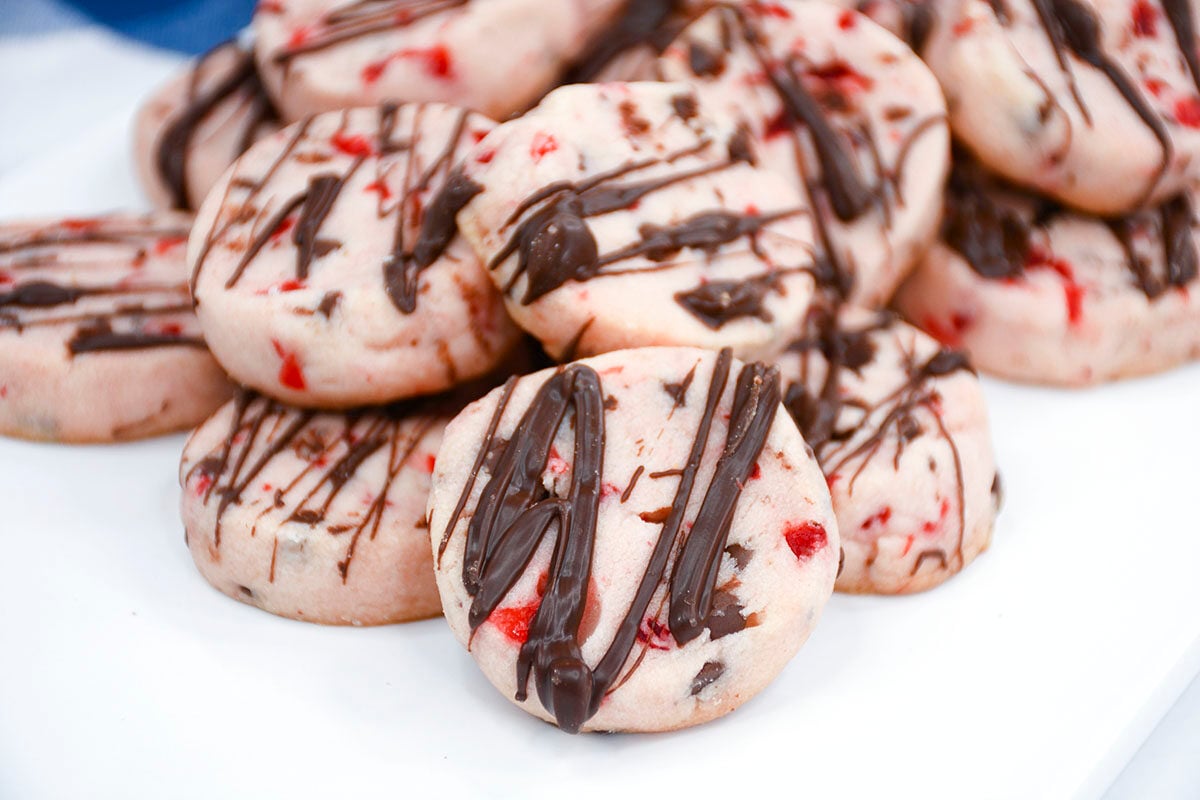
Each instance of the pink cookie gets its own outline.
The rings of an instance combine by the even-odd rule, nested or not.
[[[32,221],[0,225],[0,433],[31,439],[71,442],[105,442],[141,438],[193,426],[224,401],[232,389],[206,348],[188,296],[184,252],[191,219],[183,214],[162,212],[143,216],[116,214],[94,218]]]
[[[559,77],[561,72],[584,51],[593,32],[616,17],[623,0],[379,0],[375,2],[348,2],[344,0],[272,0],[258,4],[253,23],[257,41],[256,50],[264,79],[288,119],[296,120],[313,113],[387,102],[438,101],[458,105],[501,119],[530,107]]]
[[[733,710],[765,687],[804,643],[832,590],[838,563],[838,535],[827,489],[812,455],[782,407],[778,373],[762,364],[742,365],[728,355],[686,348],[646,348],[608,354],[515,380],[470,406],[449,425],[437,461],[429,507],[437,580],[447,621],[493,684],[526,711],[569,731],[663,731],[701,723]]]
[[[594,354],[634,346],[687,345],[711,348],[732,347],[740,358],[776,354],[804,316],[813,292],[814,241],[809,210],[789,183],[754,165],[755,155],[745,131],[706,116],[694,93],[684,85],[638,83],[570,86],[556,90],[528,115],[501,125],[464,159],[465,180],[479,193],[460,213],[458,223],[504,294],[511,318],[539,339],[555,358]]]
[[[1191,0],[938,0],[932,33],[922,52],[946,90],[954,132],[987,167],[1018,183],[1093,214],[1116,215],[1170,199],[1200,178],[1200,68],[1197,58],[1195,7]]]
[[[277,115],[259,80],[252,54],[233,41],[211,50],[162,87],[140,108],[135,123],[134,154],[141,182],[154,205],[165,208],[196,208],[230,164],[256,141],[279,130]]]
[[[1200,355],[1200,280],[1197,276],[1197,222],[1191,194],[1184,194],[1151,210],[1106,221],[1060,207],[990,181],[965,164],[951,180],[942,244],[937,246],[897,295],[897,307],[911,320],[950,346],[966,349],[980,370],[1014,380],[1056,385],[1079,386],[1166,370]]]
[[[662,79],[692,82],[706,109],[722,109],[743,118],[761,145],[763,166],[790,179],[815,210],[818,239],[856,305],[883,306],[936,236],[943,186],[950,160],[945,104],[934,76],[904,43],[858,13],[820,2],[782,0],[715,9],[687,28],[659,60]]]
[[[434,581],[425,511],[435,454],[453,409],[429,402],[342,413],[318,413],[296,410],[245,391],[195,431],[185,447],[180,470],[183,521],[191,555],[204,578],[226,595],[284,617],[327,624],[375,625],[431,617],[441,612]]]
[[[815,310],[804,333],[778,361],[785,387],[785,404],[819,459],[831,490],[845,559],[836,586],[839,591],[889,594],[921,591],[939,584],[962,569],[988,546],[999,501],[999,482],[994,463],[984,398],[978,382],[963,355],[943,349],[936,341],[887,313],[845,308],[838,316]]]
[[[215,356],[238,381],[281,400],[303,406],[342,408],[437,392],[491,371],[510,350],[520,336],[506,315],[499,296],[470,247],[454,233],[452,211],[432,204],[459,156],[494,126],[484,117],[437,103],[331,112],[302,122],[258,143],[231,168],[201,207],[189,247],[197,312]]]

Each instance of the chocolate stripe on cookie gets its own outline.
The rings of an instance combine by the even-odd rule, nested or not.
[[[582,363],[560,369],[543,383],[506,442],[495,437],[511,396],[512,383],[502,393],[481,445],[475,468],[451,516],[438,553],[444,550],[473,492],[474,477],[488,453],[498,452],[467,527],[462,580],[473,600],[468,619],[473,631],[486,621],[524,572],[546,536],[556,537],[555,551],[544,591],[517,660],[517,701],[525,700],[531,677],[541,702],[565,731],[575,732],[596,713],[603,698],[629,676],[626,666],[652,598],[665,583],[669,588],[669,628],[678,643],[687,643],[707,628],[715,639],[750,625],[735,598],[716,589],[718,568],[738,499],[766,440],[780,402],[779,371],[757,363],[743,367],[734,386],[728,432],[692,527],[679,543],[714,420],[726,389],[733,360],[729,349],[718,356],[687,462],[671,474],[679,478],[674,500],[657,521],[662,527],[636,592],[606,652],[593,667],[583,660],[579,633],[588,592],[604,464],[606,407],[601,376]],[[575,449],[566,497],[555,496],[541,483],[553,443],[564,424],[573,425]],[[666,571],[673,553],[678,553],[669,576]]]

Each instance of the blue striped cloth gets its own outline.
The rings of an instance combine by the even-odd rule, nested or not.
[[[59,30],[97,23],[144,43],[188,54],[198,54],[231,37],[249,22],[254,6],[254,0],[0,0],[0,37],[15,36]]]

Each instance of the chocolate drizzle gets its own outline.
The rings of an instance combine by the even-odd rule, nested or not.
[[[323,526],[331,536],[345,537],[345,549],[337,567],[342,583],[348,580],[354,556],[364,536],[372,542],[380,531],[392,486],[415,452],[446,412],[436,401],[411,401],[377,409],[336,414],[319,414],[294,409],[245,390],[234,400],[225,437],[211,450],[198,458],[184,477],[185,484],[198,479],[204,502],[217,504],[213,548],[220,550],[224,517],[230,508],[253,502],[256,493],[271,492],[269,500],[255,518],[251,536],[269,514],[281,525]],[[387,467],[381,486],[371,486],[370,502],[360,513],[358,508],[345,525],[330,523],[331,508],[364,465],[380,454],[385,455]],[[296,473],[260,489],[261,480],[283,454],[294,454],[303,464]]]
[[[974,372],[967,358],[960,352],[942,349],[919,359],[913,351],[899,354],[907,374],[895,387],[878,399],[855,397],[844,384],[848,374],[861,375],[878,357],[878,339],[890,336],[899,321],[889,313],[879,312],[860,324],[847,325],[839,319],[837,310],[817,309],[810,314],[806,334],[788,348],[800,358],[800,377],[788,387],[783,403],[814,452],[827,478],[838,474],[857,461],[848,483],[851,491],[857,478],[889,441],[895,446],[891,461],[897,471],[907,443],[930,430],[920,420],[932,420],[932,433],[946,443],[955,470],[959,532],[956,556],[958,570],[966,563],[962,550],[966,530],[965,513],[966,493],[958,447],[942,421],[937,388],[931,382],[961,372]],[[924,555],[916,561],[918,569],[924,560]],[[949,564],[943,552],[943,568]]]
[[[581,651],[580,628],[586,603],[604,467],[604,413],[601,376],[583,363],[560,369],[543,383],[494,463],[467,527],[461,580],[473,599],[468,618],[473,631],[485,622],[526,570],[546,535],[556,537],[545,590],[517,660],[517,700],[524,701],[531,677],[542,705],[566,732],[576,732],[597,710],[605,695],[617,687],[651,603],[666,581],[668,588],[670,633],[682,645],[709,629],[713,638],[737,632],[750,624],[732,593],[714,587],[737,500],[762,449],[780,401],[779,373],[760,364],[746,365],[738,375],[725,444],[689,534],[678,544],[715,415],[725,392],[733,357],[726,349],[716,359],[705,403],[687,462],[679,471],[675,501],[650,523],[663,526],[634,597],[606,652],[594,666],[585,663]],[[542,481],[551,447],[569,414],[573,415],[574,457],[565,498],[549,491]],[[439,559],[471,497],[484,454],[491,451],[513,388],[510,382],[498,402],[472,473],[444,532]],[[678,551],[673,571],[667,576],[669,558]],[[710,668],[708,684],[720,677]]]
[[[493,271],[516,253],[518,261],[514,272],[504,289],[511,292],[522,275],[528,278],[520,303],[529,305],[570,281],[582,282],[599,277],[660,268],[604,271],[607,266],[638,257],[670,268],[670,260],[687,248],[713,256],[724,246],[741,239],[749,239],[752,251],[762,258],[757,239],[766,226],[802,212],[798,209],[769,214],[737,213],[726,210],[705,211],[666,227],[647,222],[639,227],[637,240],[610,253],[601,253],[586,219],[632,208],[645,197],[665,188],[722,171],[753,156],[737,132],[730,141],[726,160],[685,169],[652,178],[621,180],[647,169],[671,163],[709,148],[709,142],[662,158],[635,161],[575,183],[563,181],[548,185],[522,202],[504,225],[514,229],[509,239],[488,264]],[[780,273],[753,278],[744,282],[712,284],[675,296],[678,302],[709,325],[717,327],[736,316],[761,315],[761,297],[769,287],[777,290]],[[756,295],[760,309],[753,308]]]
[[[152,251],[183,247],[187,236],[187,224],[173,218],[170,222],[144,218],[65,221],[38,229],[17,229],[11,233],[0,232],[0,333],[38,328],[75,327],[65,338],[66,351],[71,357],[83,354],[171,347],[202,347],[184,283],[156,282],[144,266]],[[54,279],[57,271],[73,273],[65,284]]]
[[[246,105],[250,108],[241,124],[243,131],[236,150],[232,155],[236,157],[248,149],[264,126],[278,123],[279,117],[261,82],[251,53],[243,50],[234,42],[225,42],[202,56],[192,67],[186,104],[170,121],[161,133],[157,143],[155,162],[160,177],[170,193],[172,206],[178,209],[191,208],[187,184],[187,166],[193,140],[200,126],[215,110],[228,102]],[[227,48],[237,52],[234,62],[208,91],[200,91],[197,86],[208,66]]]
[[[422,20],[467,5],[471,0],[358,0],[332,9],[315,21],[313,27],[315,32],[299,43],[287,45],[272,55],[272,62],[286,67],[294,59],[364,37],[386,33],[409,26]]]
[[[781,277],[779,273],[769,273],[759,277],[738,281],[711,281],[689,291],[676,294],[675,300],[706,326],[716,331],[731,321],[744,318],[756,318],[766,322],[772,321],[773,317],[765,306],[766,297],[772,291],[780,291]]]
[[[1071,94],[1086,124],[1093,125],[1092,115],[1079,90],[1067,57],[1067,52],[1102,73],[1158,141],[1161,148],[1161,158],[1159,170],[1144,192],[1143,200],[1151,196],[1169,165],[1173,155],[1173,142],[1164,122],[1126,71],[1104,51],[1101,23],[1094,10],[1079,0],[1031,0],[1038,19],[1054,51],[1060,69],[1068,81]],[[1198,71],[1194,28],[1189,0],[1165,0],[1163,5],[1185,62],[1200,92],[1200,75]],[[1005,18],[997,10],[997,19]]]
[[[378,127],[369,135],[348,135],[349,112],[343,112],[342,127],[331,137],[336,149],[355,155],[345,173],[321,172],[309,176],[307,187],[269,212],[269,201],[261,211],[255,204],[281,166],[294,157],[303,158],[302,145],[314,141],[309,135],[311,119],[300,124],[284,149],[258,180],[236,175],[229,183],[222,205],[231,212],[217,222],[207,235],[192,278],[193,289],[212,247],[226,239],[237,226],[251,220],[251,234],[224,286],[228,289],[235,287],[260,254],[291,227],[296,254],[296,278],[301,281],[309,277],[314,261],[341,247],[343,243],[320,235],[345,187],[362,167],[374,172],[368,191],[377,192],[376,217],[394,219],[392,246],[380,265],[382,286],[396,310],[406,315],[416,311],[421,272],[438,262],[457,235],[456,213],[481,189],[454,168],[462,146],[473,138],[466,131],[471,112],[456,110],[450,133],[435,155],[427,159],[419,150],[426,142],[426,129],[441,122],[426,122],[426,116],[435,112],[423,105],[401,106],[386,104],[378,108]],[[327,294],[316,310],[327,317],[338,301]],[[420,200],[432,190],[438,190],[425,209]],[[388,203],[394,189],[399,197]]]
[[[1162,4],[1169,23],[1172,28],[1180,52],[1189,70],[1195,87],[1200,93],[1200,58],[1197,54],[1197,44],[1194,18],[1192,12],[1191,0],[1162,0]]]
[[[823,78],[824,74],[839,75],[845,70],[845,63],[835,60],[826,64],[808,64],[790,50],[775,53],[768,27],[755,20],[756,9],[722,5],[717,11],[717,41],[687,40],[690,72],[699,79],[718,79],[726,71],[728,58],[739,46],[758,67],[779,102],[779,114],[759,133],[768,138],[778,135],[789,136],[799,184],[811,209],[825,268],[838,274],[825,283],[847,296],[854,287],[854,264],[837,246],[835,220],[845,224],[854,223],[876,209],[885,228],[892,224],[893,208],[904,204],[900,183],[911,151],[922,137],[945,123],[944,114],[910,121],[907,135],[900,143],[894,163],[885,166],[869,120],[853,125],[834,122],[834,114],[845,115],[854,105],[840,89]],[[906,119],[912,110],[898,105],[892,119]],[[856,148],[862,149],[869,158],[858,156]],[[873,171],[874,177],[866,178],[866,170]],[[815,82],[819,91],[809,88]]]
[[[625,6],[617,19],[594,38],[585,51],[568,69],[561,80],[562,84],[588,83],[597,79],[611,63],[624,54],[643,46],[651,47],[656,53],[662,53],[683,23],[669,24],[685,5],[684,0],[626,0]]]
[[[974,164],[962,163],[955,169],[948,184],[942,233],[943,241],[960,255],[980,277],[996,280],[1013,279],[1023,276],[1034,256],[1033,238],[1036,233],[1048,234],[1052,222],[1065,211],[1052,202],[1034,198],[986,177]],[[1120,244],[1125,256],[1125,263],[1137,286],[1149,299],[1154,300],[1171,288],[1183,287],[1195,280],[1200,272],[1200,261],[1195,242],[1195,212],[1189,195],[1184,193],[1152,209],[1106,220],[1096,219],[1106,225]],[[1135,247],[1135,239],[1141,234],[1160,237],[1164,266],[1163,275],[1157,275]]]

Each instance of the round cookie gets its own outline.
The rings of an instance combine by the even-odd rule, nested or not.
[[[616,352],[513,380],[468,408],[448,426],[435,469],[429,507],[437,583],[448,623],[495,687],[527,712],[574,731],[662,731],[698,724],[731,711],[765,687],[804,643],[831,592],[838,565],[838,535],[827,489],[812,454],[781,406],[778,373],[762,364],[742,365],[729,355],[686,348],[645,348]]]
[[[189,551],[203,577],[223,594],[281,616],[325,624],[376,625],[425,618],[441,613],[434,583],[425,510],[436,450],[453,409],[427,402],[342,413],[320,413],[294,409],[245,391],[197,429],[186,444],[180,468],[181,508]]]
[[[477,193],[458,216],[459,225],[503,293],[512,318],[562,360],[636,346],[685,345],[717,349],[729,345],[740,358],[774,355],[803,318],[815,286],[811,215],[789,183],[754,165],[755,155],[744,130],[708,118],[688,86],[653,83],[571,85],[554,91],[531,113],[500,126],[464,158],[465,179]]]
[[[936,79],[907,45],[860,14],[821,2],[785,0],[771,3],[747,3],[716,8],[686,28],[658,61],[661,78],[691,82],[706,108],[726,110],[744,120],[760,145],[762,166],[790,180],[814,210],[818,239],[851,302],[873,308],[884,304],[936,236],[942,190],[949,165],[949,137],[944,100]]]
[[[29,439],[68,442],[107,442],[147,437],[193,426],[229,397],[232,388],[204,345],[188,294],[184,253],[191,218],[183,214],[160,212],[143,216],[116,214],[93,218],[46,220],[0,224],[0,433]]]
[[[1188,0],[998,0],[936,0],[933,29],[922,53],[946,90],[953,132],[990,170],[1081,210],[1103,215],[1117,215],[1170,199],[1200,177],[1200,69],[1197,59],[1195,4]]]
[[[280,127],[277,115],[259,80],[252,53],[235,42],[226,42],[201,57],[151,96],[139,109],[134,125],[134,158],[143,188],[155,206],[163,208],[196,208],[231,163],[259,139],[276,132]]]
[[[349,2],[345,0],[274,0],[258,4],[253,21],[258,61],[267,86],[288,119],[296,120],[310,114],[378,103],[436,101],[459,105],[501,119],[525,110],[556,82],[563,70],[584,51],[594,31],[614,18],[623,5],[622,0],[422,0],[385,0],[381,2]]]
[[[824,469],[838,521],[845,561],[835,587],[842,592],[891,594],[916,592],[934,587],[961,570],[988,546],[1000,497],[983,392],[964,355],[944,349],[934,340],[889,313],[846,308],[837,314],[815,309],[803,333],[777,362],[785,388],[784,403]]]
[[[454,233],[453,212],[433,203],[458,157],[494,125],[481,115],[438,104],[414,104],[333,112],[299,123],[255,145],[226,173],[201,207],[189,245],[193,291],[201,324],[215,356],[238,381],[277,399],[302,406],[344,408],[436,392],[484,374],[497,365],[520,337],[506,315],[500,297],[468,245]]]
[[[896,305],[910,320],[950,346],[967,350],[973,363],[984,372],[1019,381],[1051,385],[1080,386],[1161,371],[1200,356],[1200,281],[1197,277],[1197,238],[1200,234],[1190,193],[1150,210],[1108,220],[1078,213],[990,181],[968,164],[956,170],[948,191],[943,238],[897,294]]]

